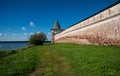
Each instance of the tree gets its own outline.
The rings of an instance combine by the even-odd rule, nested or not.
[[[29,43],[33,45],[43,45],[43,42],[47,39],[46,35],[42,32],[38,33],[36,33],[30,36]]]

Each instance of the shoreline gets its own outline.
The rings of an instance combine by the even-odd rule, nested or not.
[[[30,42],[28,41],[0,41],[0,43],[17,43],[26,42]]]

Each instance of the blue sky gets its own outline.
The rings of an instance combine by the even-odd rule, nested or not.
[[[103,9],[116,2],[118,0],[0,0],[0,41],[18,41],[29,40],[30,35],[37,32],[44,32],[47,36],[50,41],[51,37],[51,30],[50,30],[53,26],[55,21],[58,20],[62,28],[64,29],[86,18]]]

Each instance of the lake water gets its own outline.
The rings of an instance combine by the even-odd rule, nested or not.
[[[28,42],[0,42],[0,50],[6,50],[13,49],[14,50],[20,48],[26,47],[28,44]]]

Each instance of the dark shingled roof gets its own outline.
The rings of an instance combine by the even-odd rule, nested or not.
[[[54,25],[53,29],[61,29],[60,25],[58,21],[56,21]]]

